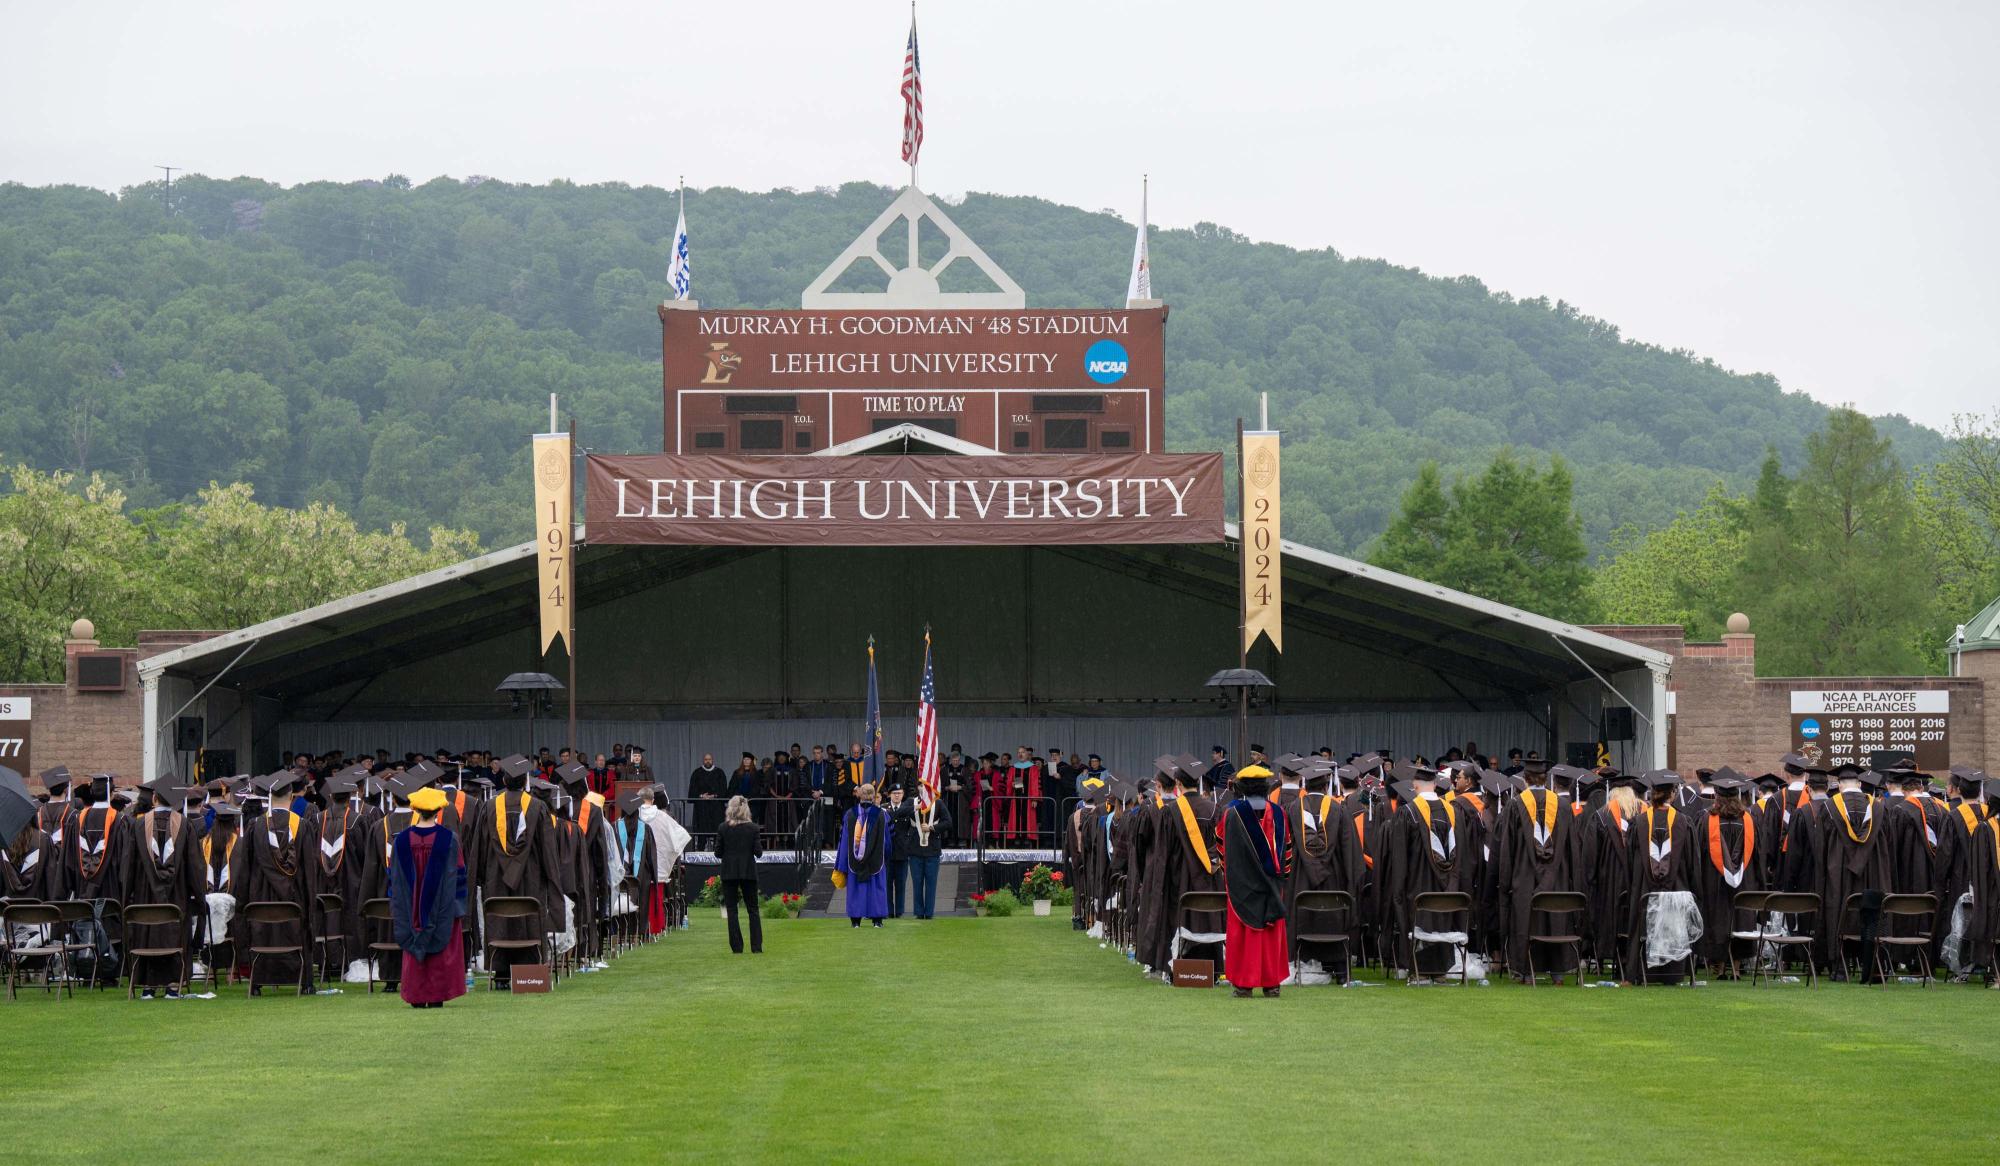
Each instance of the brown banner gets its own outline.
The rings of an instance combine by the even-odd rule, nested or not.
[[[1212,454],[813,457],[640,455],[587,457],[586,528],[592,543],[710,545],[959,545],[1213,543],[1224,539],[1223,457]]]
[[[916,310],[838,311],[662,310],[664,387],[669,391],[822,390],[1047,390],[1152,389],[1163,385],[1165,308],[1132,310]]]

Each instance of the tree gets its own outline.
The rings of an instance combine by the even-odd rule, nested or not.
[[[1542,614],[1583,621],[1589,614],[1587,551],[1573,503],[1573,480],[1567,467],[1558,457],[1542,473],[1503,450],[1476,479],[1456,478],[1446,495],[1435,463],[1426,463],[1404,496],[1401,510],[1374,548],[1369,560],[1377,565]]]
[[[76,476],[65,472],[45,473],[17,464],[10,473],[12,491],[0,497],[0,675],[18,682],[60,682],[64,674],[63,638],[76,618],[92,618],[101,637],[113,643],[124,639],[156,608],[143,583],[147,564],[143,539],[124,513],[125,497],[95,473],[76,491]]]
[[[1670,524],[1650,532],[1628,525],[1613,535],[1610,554],[1591,580],[1590,591],[1597,618],[1610,624],[1680,624],[1690,640],[1711,640],[1722,635],[1727,615],[1735,610],[1734,585],[1741,574],[1749,530],[1750,501],[1716,483],[1698,508],[1682,511]]]
[[[295,510],[258,505],[248,484],[208,485],[193,505],[176,505],[147,516],[159,550],[160,586],[180,627],[238,628],[460,561],[479,552],[476,537],[469,532],[432,528],[428,550],[415,546],[400,523],[385,531],[363,532],[350,516],[323,502]]]
[[[1919,538],[1911,487],[1888,442],[1868,418],[1848,407],[1832,411],[1824,427],[1808,437],[1806,465],[1796,480],[1785,482],[1769,461],[1753,501],[1746,555],[1737,591],[1760,636],[1758,670],[1769,675],[1892,675],[1916,671],[1923,662],[1922,639],[1930,609],[1927,599],[1933,577],[1932,557]]]

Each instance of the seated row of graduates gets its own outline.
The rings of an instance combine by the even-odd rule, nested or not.
[[[1674,982],[1687,965],[1650,958],[1645,946],[1648,894],[1690,892],[1703,920],[1694,955],[1720,976],[1748,966],[1756,940],[1733,937],[1772,924],[1733,908],[1737,892],[1765,890],[1810,891],[1824,904],[1812,956],[1822,971],[1839,979],[1859,952],[1841,949],[1840,934],[1858,931],[1867,945],[1878,922],[1896,934],[1931,934],[1933,960],[1967,971],[1987,967],[2000,931],[2000,820],[1991,816],[1985,774],[1959,765],[1943,790],[1905,761],[1880,774],[1787,756],[1777,772],[1750,779],[1732,769],[1698,770],[1693,781],[1667,769],[1634,774],[1551,765],[1531,754],[1515,776],[1465,763],[1392,762],[1372,753],[1341,764],[1287,755],[1275,761],[1282,783],[1270,796],[1287,814],[1293,844],[1285,857],[1287,905],[1303,890],[1340,890],[1354,897],[1355,920],[1313,920],[1353,932],[1360,955],[1399,977],[1442,977],[1456,964],[1449,945],[1410,942],[1412,929],[1440,933],[1468,928],[1467,919],[1410,911],[1416,894],[1454,890],[1470,896],[1469,947],[1519,979],[1534,971],[1559,977],[1581,974],[1576,947],[1529,942],[1529,935],[1581,935],[1581,957],[1626,982]],[[1178,906],[1185,892],[1224,889],[1215,830],[1224,801],[1207,797],[1192,758],[1161,757],[1151,782],[1113,781],[1069,818],[1067,843],[1076,889],[1076,925],[1102,935],[1121,922],[1133,956],[1156,975],[1191,941],[1220,942],[1221,922],[1184,929]],[[1876,919],[1881,895],[1932,894],[1938,903],[1935,919]],[[1530,915],[1530,901],[1541,891],[1581,892],[1588,904],[1583,918]],[[1290,935],[1327,926],[1304,927],[1288,905]],[[1863,918],[1835,919],[1852,900]]]
[[[227,896],[234,915],[251,902],[297,903],[306,920],[305,948],[313,935],[342,937],[326,958],[350,964],[368,954],[360,907],[368,899],[386,898],[392,839],[413,820],[407,799],[419,789],[436,784],[448,797],[439,822],[456,834],[471,886],[483,899],[525,895],[541,904],[544,932],[572,936],[582,959],[601,962],[607,928],[624,878],[636,879],[637,903],[653,934],[666,927],[665,889],[688,835],[663,809],[664,791],[656,787],[627,794],[615,822],[601,795],[587,790],[588,770],[572,763],[549,781],[534,775],[534,763],[518,755],[499,762],[500,787],[491,797],[430,761],[377,774],[360,765],[320,779],[291,770],[182,787],[169,777],[132,792],[109,773],[74,779],[63,766],[40,775],[46,792],[34,818],[0,850],[0,894],[15,900],[81,900],[120,905],[168,903],[181,906],[196,959],[207,945],[281,945],[296,941],[277,925],[251,926],[233,917],[225,934],[209,935],[213,895]],[[175,936],[122,923],[122,910],[93,910],[102,942],[93,977],[101,982],[115,979],[124,947],[177,947]],[[136,987],[171,989],[182,972],[178,959],[138,959],[131,968]],[[302,977],[296,960],[260,960],[259,981],[285,983]],[[494,920],[495,937],[529,938],[534,923]],[[480,951],[475,910],[467,916],[467,963]],[[341,898],[338,916],[325,917],[315,905],[327,893]],[[502,985],[511,961],[503,951],[492,971]],[[302,812],[294,792],[319,783]],[[384,960],[379,974],[393,981],[400,964]]]

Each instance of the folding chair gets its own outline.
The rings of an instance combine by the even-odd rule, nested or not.
[[[1460,966],[1461,986],[1469,986],[1469,941],[1419,940],[1416,935],[1417,927],[1415,919],[1418,914],[1449,915],[1459,931],[1470,934],[1473,899],[1468,893],[1454,891],[1419,892],[1411,899],[1411,928],[1407,936],[1411,952],[1410,977],[1404,981],[1407,986],[1420,977],[1415,966],[1417,948],[1420,943],[1451,946]]]
[[[1124,892],[1126,877],[1122,872],[1113,875],[1109,881],[1111,893],[1106,902],[1115,901],[1117,905],[1109,908],[1110,918],[1107,928],[1107,936],[1115,949],[1123,951],[1127,945],[1126,908]]]
[[[1851,978],[1860,971],[1859,960],[1868,954],[1859,950],[1862,942],[1860,916],[1864,894],[1852,892],[1843,902],[1837,931],[1836,952],[1842,977]],[[1856,946],[1854,962],[1850,963],[1847,945],[1851,942]]]
[[[613,913],[616,930],[616,944],[620,951],[629,950],[638,946],[644,929],[643,922],[644,897],[639,880],[633,876],[625,876],[619,883],[618,892],[625,904],[624,910]]]
[[[391,901],[386,898],[365,899],[360,908],[360,913],[369,965],[368,993],[373,994],[377,983],[388,984],[388,978],[377,974],[379,965],[383,960],[395,959],[400,969],[402,949],[394,940]],[[376,933],[385,936],[386,940],[371,938],[368,931],[379,924],[380,931]]]
[[[1225,892],[1191,891],[1182,894],[1178,902],[1175,920],[1176,931],[1183,930],[1193,933],[1216,933],[1224,930],[1228,902]],[[1199,915],[1220,915],[1216,925],[1195,925],[1195,918]],[[1222,946],[1210,943],[1198,946]]]
[[[1734,946],[1738,940],[1751,942],[1753,961],[1761,961],[1761,945],[1768,902],[1775,892],[1754,890],[1737,892],[1732,899],[1728,952],[1731,978],[1740,981],[1740,969]],[[1748,930],[1739,929],[1734,925],[1737,918],[1746,913],[1751,917],[1752,927]]]
[[[73,990],[64,966],[69,950],[69,945],[60,938],[65,927],[63,914],[57,905],[16,899],[0,910],[0,961],[4,961],[8,1000],[16,1000],[16,985],[25,960],[46,959],[43,972],[45,995],[54,984],[59,1001],[67,993],[73,997]],[[13,936],[15,927],[42,929],[41,941],[16,947]]]
[[[249,993],[254,996],[258,993],[257,970],[258,958],[268,956],[296,956],[299,963],[299,977],[296,987],[300,996],[305,995],[308,982],[308,966],[311,956],[304,908],[294,901],[261,901],[248,904],[241,913],[250,957]],[[289,931],[296,943],[259,943],[252,927],[269,927]]]
[[[546,936],[541,901],[528,896],[503,896],[485,899],[486,932],[484,946],[489,975],[488,990],[496,988],[497,962],[493,957],[499,950],[518,951],[534,951],[537,962],[548,962],[543,957]],[[496,920],[532,920],[531,934],[536,938],[498,938],[493,933]]]
[[[137,989],[135,978],[137,962],[140,958],[156,958],[177,957],[182,973],[173,987],[176,992],[185,988],[191,978],[185,914],[178,904],[135,904],[125,910],[124,917],[126,943],[124,968],[128,987],[128,1000],[135,997]],[[132,944],[133,930],[142,928],[165,928],[180,941],[173,947],[150,946],[141,948]]]
[[[315,965],[322,979],[332,978],[337,983],[343,978],[346,964],[346,937],[341,930],[344,901],[342,895],[328,893],[315,896],[316,925],[312,930],[312,940],[315,951]],[[327,954],[337,943],[339,952],[338,962],[332,965],[332,976],[328,976]]]
[[[64,957],[62,964],[65,976],[73,979],[76,974],[77,952],[90,952],[93,956],[93,980],[95,976],[95,944],[78,940],[81,925],[93,919],[91,904],[88,900],[65,899],[50,903],[61,913],[61,943],[64,948]]]
[[[1575,950],[1577,962],[1574,986],[1581,987],[1583,982],[1583,936],[1569,932],[1581,932],[1581,925],[1569,922],[1570,917],[1580,917],[1587,914],[1589,902],[1585,894],[1573,891],[1537,891],[1530,896],[1529,909],[1531,922],[1538,913],[1565,917],[1562,925],[1566,932],[1555,934],[1529,934],[1527,946],[1527,984],[1532,987],[1538,985],[1538,975],[1534,966],[1534,944],[1541,943],[1568,946]]]
[[[1881,904],[1882,923],[1878,927],[1870,963],[1881,967],[1885,988],[1893,970],[1884,948],[1912,951],[1917,955],[1922,972],[1921,987],[1928,988],[1932,982],[1934,969],[1929,954],[1932,927],[1938,908],[1937,896],[1928,893],[1912,894],[1886,894]],[[1911,917],[1919,919],[1919,933],[1912,936],[1882,935],[1891,917]]]
[[[1795,948],[1803,950],[1808,977],[1808,987],[1817,986],[1814,953],[1820,921],[1821,899],[1816,893],[1790,892],[1769,893],[1763,904],[1764,914],[1780,914],[1791,918],[1793,930],[1802,934],[1760,936],[1760,944],[1772,944],[1775,950],[1774,970],[1782,970],[1785,951]],[[1761,947],[1753,964],[1753,989],[1761,980],[1762,964]],[[1810,917],[1811,924],[1804,923]]]
[[[1292,938],[1301,957],[1306,945],[1339,946],[1342,972],[1339,983],[1352,978],[1352,970],[1356,908],[1353,897],[1349,892],[1336,890],[1301,890],[1295,895],[1294,910],[1300,931]],[[1307,916],[1331,917],[1340,921],[1340,930],[1330,930],[1327,921],[1307,927]]]

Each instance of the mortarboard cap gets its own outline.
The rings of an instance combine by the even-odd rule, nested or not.
[[[1534,772],[1542,772],[1548,770],[1549,766],[1548,760],[1534,753],[1530,753],[1522,762],[1523,767],[1527,770]]]
[[[71,784],[72,776],[65,766],[60,764],[40,773],[39,779],[46,789],[52,793]]]
[[[1879,790],[1884,786],[1886,780],[1884,774],[1871,770],[1863,770],[1855,775],[1865,788]]]
[[[1153,763],[1155,773],[1178,777],[1180,770],[1178,759],[1171,755],[1161,755],[1155,759]]]
[[[253,779],[252,784],[258,791],[267,795],[275,796],[291,788],[298,780],[297,775],[287,769],[272,772]]]
[[[1987,800],[2000,803],[2000,780],[1987,779],[1982,783],[1981,790]]]
[[[1407,783],[1418,781],[1432,781],[1437,777],[1436,770],[1407,761],[1397,763],[1391,770],[1396,781]]]
[[[1683,784],[1681,776],[1675,771],[1667,769],[1656,769],[1646,771],[1638,776],[1637,781],[1643,787],[1648,789],[1671,788]]]
[[[1414,800],[1416,795],[1414,788],[1407,780],[1396,780],[1389,783],[1389,789],[1392,795],[1400,802],[1406,804]]]
[[[1780,760],[1780,766],[1805,770],[1810,766],[1806,758],[1795,752],[1791,752],[1784,755]]]
[[[564,785],[586,784],[589,776],[588,768],[579,763],[573,761],[557,768],[555,772]]]
[[[520,776],[529,772],[535,765],[527,758],[519,754],[514,754],[495,763],[495,767],[508,776]]]
[[[421,760],[407,770],[407,776],[420,779],[418,785],[428,785],[436,782],[444,776],[445,771],[434,763],[427,760]]]
[[[637,814],[639,807],[638,790],[628,790],[616,796],[616,806],[622,814],[630,815]]]
[[[1303,760],[1300,756],[1294,753],[1287,752],[1274,759],[1272,767],[1284,773],[1298,774]]]

